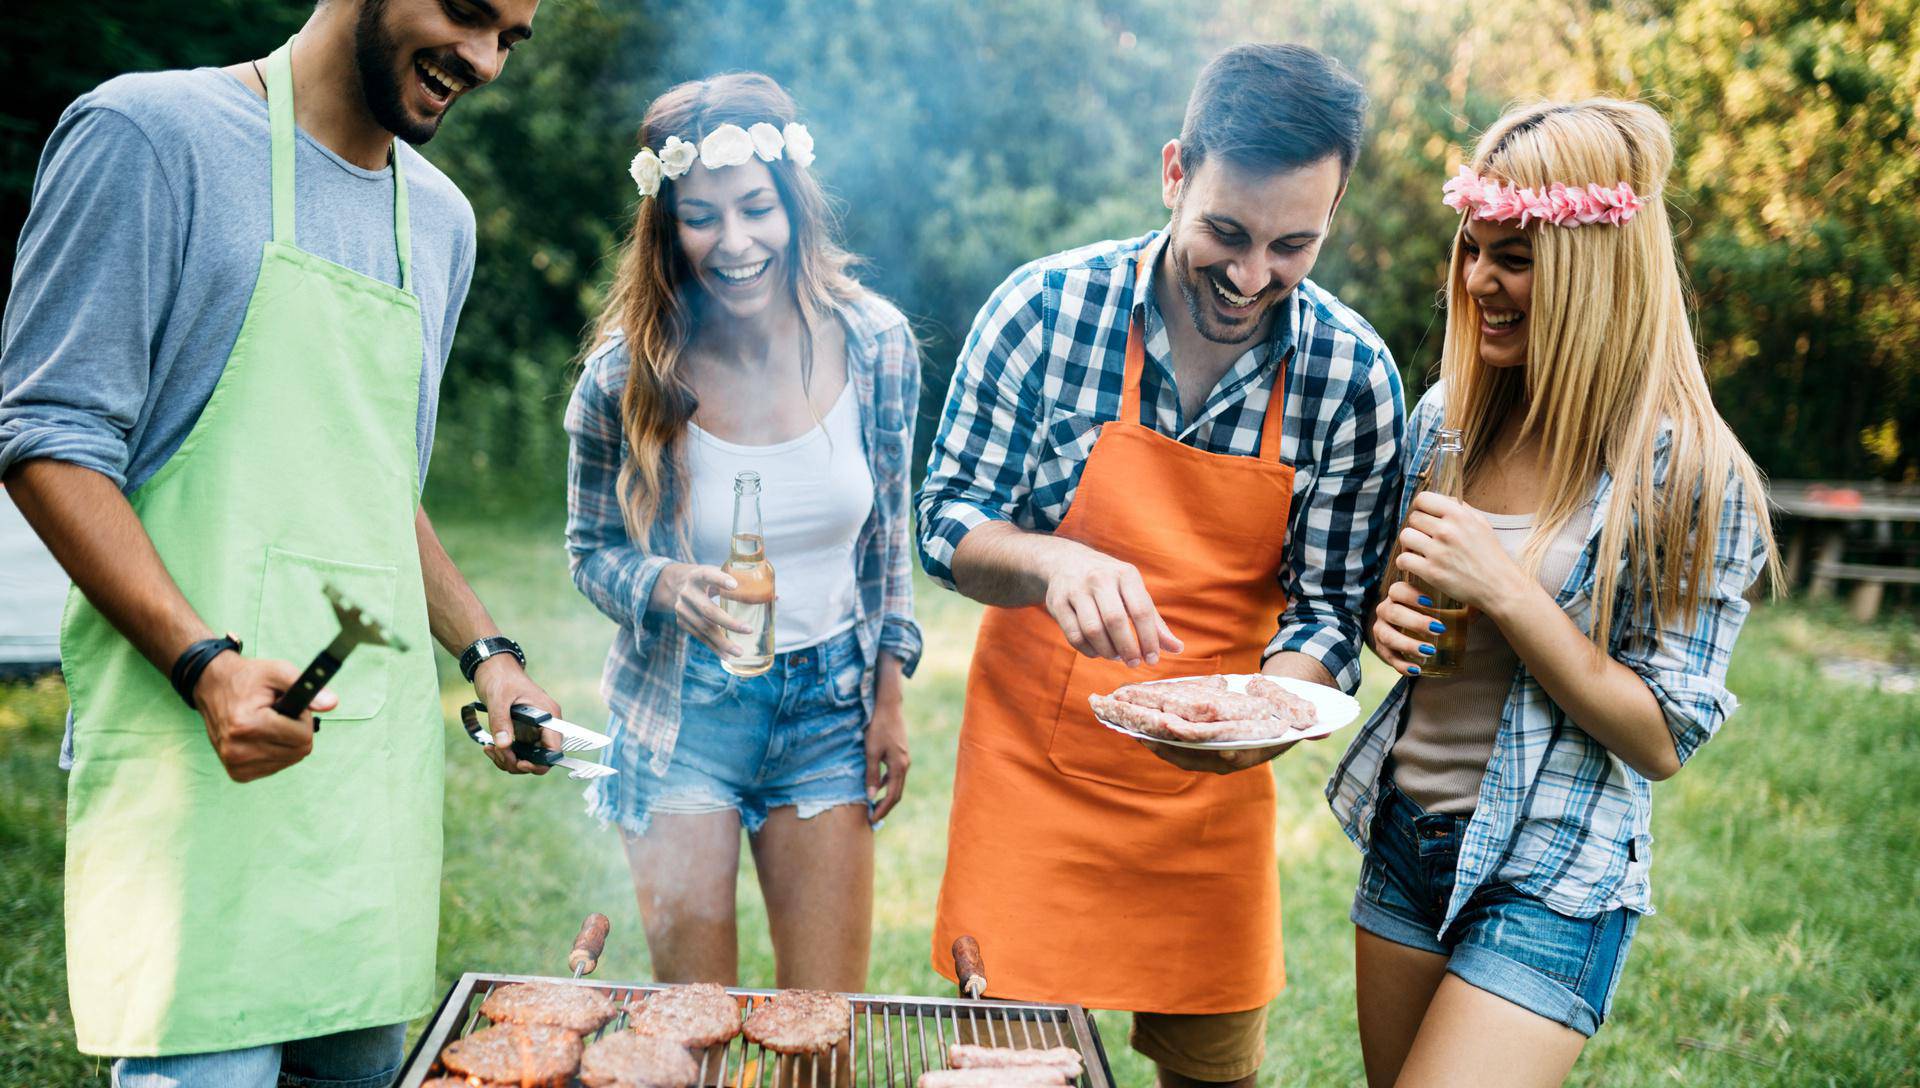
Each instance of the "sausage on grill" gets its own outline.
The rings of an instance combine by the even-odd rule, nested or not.
[[[948,1047],[947,1064],[954,1069],[1056,1068],[1069,1079],[1080,1076],[1084,1067],[1080,1052],[1067,1046],[1042,1049],[998,1047],[957,1043]]]

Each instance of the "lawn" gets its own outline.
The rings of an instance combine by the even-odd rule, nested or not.
[[[1823,678],[1814,661],[1823,653],[1920,659],[1913,625],[1897,620],[1864,631],[1827,612],[1777,605],[1757,614],[1737,652],[1732,685],[1746,704],[1723,735],[1674,780],[1658,786],[1656,915],[1641,928],[1611,1020],[1577,1065],[1572,1083],[1592,1085],[1891,1085],[1920,1083],[1920,803],[1920,695],[1888,695]],[[447,721],[448,810],[439,966],[443,984],[468,970],[561,974],[574,928],[588,910],[609,914],[613,928],[600,978],[650,978],[631,888],[616,838],[585,817],[575,784],[498,775],[457,729],[451,712],[467,696],[450,667],[442,667]],[[0,690],[0,917],[10,948],[0,965],[0,1085],[105,1085],[105,1064],[74,1053],[63,982],[60,883],[63,787],[55,764],[65,692],[51,679]],[[1361,1080],[1352,1002],[1350,901],[1358,860],[1327,812],[1319,792],[1351,729],[1279,760],[1281,868],[1290,987],[1271,1010],[1265,1085],[1352,1084]],[[919,608],[929,648],[908,695],[914,762],[907,798],[880,833],[872,991],[946,993],[927,961],[932,905],[941,871],[954,747],[977,608],[922,582]],[[442,526],[448,544],[504,627],[525,643],[534,673],[576,721],[604,721],[596,680],[611,628],[572,590],[556,533],[477,522]],[[771,985],[771,950],[750,869],[742,874],[743,985]],[[1125,1015],[1103,1014],[1101,1027],[1121,1085],[1149,1084],[1150,1070],[1125,1047]],[[1385,677],[1373,670],[1362,701],[1378,700]]]

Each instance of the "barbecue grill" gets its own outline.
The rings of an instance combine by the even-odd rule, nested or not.
[[[1079,1051],[1086,1070],[1073,1083],[1080,1088],[1112,1088],[1112,1077],[1094,1020],[1082,1006],[978,999],[856,994],[842,994],[852,1005],[847,1040],[816,1060],[779,1054],[749,1042],[743,1035],[696,1056],[701,1067],[699,1084],[716,1088],[912,1088],[921,1073],[946,1068],[947,1045],[958,1042],[1021,1048],[1067,1047]],[[622,984],[553,977],[467,973],[454,984],[414,1048],[395,1088],[418,1088],[426,1078],[443,1073],[438,1056],[447,1044],[490,1025],[478,1010],[493,989],[510,983],[541,982],[591,987],[621,1005],[669,987],[658,984]],[[729,988],[744,1017],[780,993],[776,990]],[[624,1011],[600,1031],[585,1037],[588,1043],[628,1026]],[[979,970],[977,963],[958,972],[963,980]],[[584,958],[589,971],[599,948]]]

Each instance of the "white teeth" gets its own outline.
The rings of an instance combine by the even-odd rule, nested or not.
[[[713,269],[715,274],[726,280],[734,282],[745,282],[751,280],[760,274],[770,262],[764,260],[756,264],[727,269],[717,268]]]
[[[427,74],[452,91],[458,91],[464,89],[466,83],[430,61],[421,59],[416,62]]]
[[[1484,320],[1490,325],[1496,328],[1508,327],[1518,323],[1525,315],[1521,312],[1507,312],[1496,315],[1489,313],[1483,313]]]
[[[1240,308],[1250,305],[1254,300],[1254,296],[1242,296],[1231,292],[1225,288],[1216,280],[1210,280],[1215,290],[1229,305],[1235,308]]]

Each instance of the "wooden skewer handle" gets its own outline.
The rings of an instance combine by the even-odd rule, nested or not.
[[[983,955],[977,940],[969,935],[962,935],[953,942],[952,951],[959,988],[963,996],[979,1000],[985,992],[986,980]]]
[[[573,970],[575,977],[593,972],[603,951],[610,927],[609,919],[605,915],[595,912],[587,916],[575,940],[568,959],[569,968]]]

